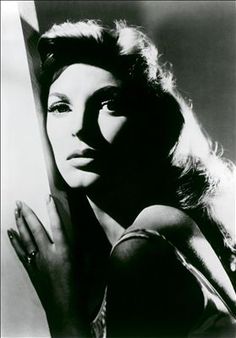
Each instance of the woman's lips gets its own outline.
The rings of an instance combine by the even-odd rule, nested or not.
[[[96,156],[96,151],[88,148],[89,149],[77,150],[75,151],[68,156],[66,160],[68,160],[71,165],[78,168],[87,166],[88,165],[92,162],[93,162]]]
[[[72,166],[77,168],[84,167],[88,165],[95,160],[93,159],[95,158],[81,157],[77,157],[75,158],[71,158],[69,161]]]
[[[96,154],[96,151],[90,148],[88,148],[81,150],[77,150],[71,153],[66,159],[69,160],[79,158],[94,158]]]

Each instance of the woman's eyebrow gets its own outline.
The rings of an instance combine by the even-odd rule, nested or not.
[[[107,99],[115,97],[120,94],[121,90],[122,89],[118,86],[110,85],[108,86],[107,86],[100,88],[93,93],[90,97],[90,99],[101,100]],[[52,92],[54,93],[49,94],[49,97],[55,97],[65,102],[70,102],[69,98],[65,94],[57,92]]]
[[[94,92],[91,96],[93,98],[100,99],[104,99],[112,97],[117,95],[121,93],[121,88],[118,86],[107,86],[103,87]]]
[[[69,101],[69,98],[64,94],[56,92],[54,92],[50,94],[49,97],[52,97],[53,96],[58,98],[64,101]]]

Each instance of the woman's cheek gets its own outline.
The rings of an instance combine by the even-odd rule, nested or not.
[[[63,153],[63,149],[66,145],[66,138],[64,134],[65,132],[65,123],[64,121],[64,126],[62,121],[58,121],[57,119],[49,118],[47,121],[47,133],[56,161],[57,161]]]
[[[58,129],[57,122],[56,124],[54,120],[49,114],[47,117],[46,129],[48,138],[52,146],[53,146],[54,141],[57,133],[58,133]]]
[[[121,132],[125,125],[127,120],[127,117],[123,116],[114,116],[107,114],[100,114],[98,118],[98,124],[102,135],[108,143],[112,143],[116,137],[118,137],[120,132]]]
[[[47,134],[50,141],[52,145],[55,144],[60,143],[62,146],[65,141],[65,137],[64,135],[68,134],[69,136],[69,130],[68,123],[67,119],[60,117],[51,117],[49,116],[47,120],[47,126],[46,124],[47,130]]]

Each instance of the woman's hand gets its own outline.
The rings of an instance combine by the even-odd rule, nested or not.
[[[43,225],[35,214],[25,203],[18,201],[15,216],[17,226],[19,233],[13,230],[8,230],[8,234],[12,245],[16,253],[26,270],[33,284],[45,310],[52,336],[59,337],[75,336],[80,337],[88,336],[85,332],[86,325],[83,319],[83,309],[79,306],[78,291],[78,283],[75,262],[62,226],[53,198],[50,196],[47,204],[53,239],[52,240]]]

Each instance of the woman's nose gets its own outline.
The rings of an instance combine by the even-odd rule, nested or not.
[[[71,132],[73,136],[78,136],[85,128],[85,123],[86,125],[85,118],[86,120],[85,106],[80,105],[82,106],[78,107],[77,108],[73,113],[73,117],[71,120]]]
[[[99,144],[103,142],[102,139],[98,122],[98,114],[96,108],[94,104],[86,103],[86,101],[84,105],[81,104],[77,109],[73,111],[71,122],[71,134],[89,145],[94,146]]]

